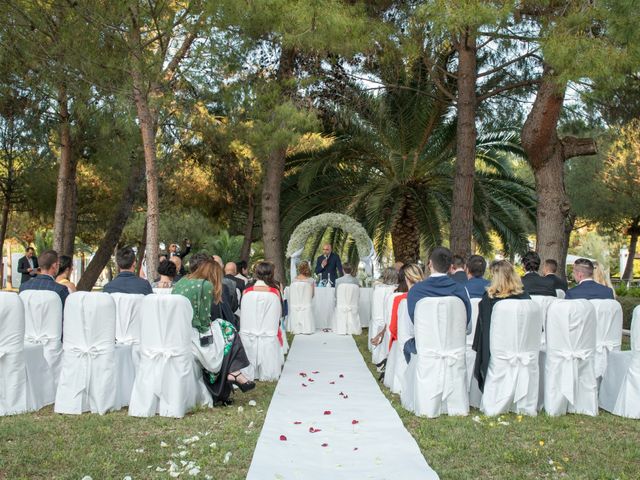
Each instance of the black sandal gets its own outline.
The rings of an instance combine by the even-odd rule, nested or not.
[[[245,383],[241,383],[237,381],[237,378],[243,373],[239,373],[234,375],[232,372],[228,374],[234,378],[234,380],[228,380],[230,384],[237,386],[243,393],[245,393],[255,388],[256,385],[255,382],[247,380]]]

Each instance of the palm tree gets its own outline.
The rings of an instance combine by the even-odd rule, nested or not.
[[[283,224],[286,236],[301,221],[310,216],[329,211],[346,212],[361,221],[373,239],[378,252],[382,252],[390,235],[396,261],[413,262],[419,258],[421,248],[427,250],[442,243],[450,218],[454,174],[456,121],[447,114],[448,104],[438,97],[437,89],[419,67],[402,84],[386,89],[381,95],[374,95],[352,86],[353,96],[334,107],[335,140],[330,147],[310,155],[301,155],[289,158],[283,193]],[[514,175],[509,167],[513,157],[522,154],[516,134],[507,132],[492,132],[478,135],[475,186],[473,235],[480,249],[485,252],[491,248],[490,232],[496,232],[508,254],[527,249],[527,234],[535,217],[535,200],[533,187]]]

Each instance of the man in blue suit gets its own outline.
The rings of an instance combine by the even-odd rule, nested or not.
[[[64,307],[65,301],[69,293],[69,289],[65,286],[56,282],[55,279],[58,273],[59,263],[57,251],[49,250],[41,254],[39,258],[40,273],[30,280],[21,284],[19,291],[22,292],[26,290],[49,290],[58,294]]]
[[[578,285],[568,290],[565,299],[614,299],[614,293],[612,289],[598,283],[593,280],[594,264],[589,260],[584,258],[580,258],[575,261],[573,269],[573,275]]]
[[[486,260],[481,255],[472,255],[467,262],[466,270],[468,275],[468,279],[465,285],[470,298],[482,298],[486,290],[490,283],[487,279],[483,278],[486,270],[487,264]]]
[[[338,277],[338,271],[342,277],[343,273],[343,268],[339,256],[332,251],[332,246],[326,243],[323,247],[323,255],[319,256],[316,263],[315,272],[316,274],[321,275],[321,280],[330,280],[331,285],[335,285],[335,282]]]
[[[471,319],[471,303],[466,288],[461,284],[450,278],[447,274],[452,263],[452,254],[450,250],[444,247],[436,247],[430,255],[428,266],[430,270],[431,274],[428,278],[416,284],[409,290],[407,298],[407,305],[410,318],[413,323],[416,304],[419,300],[429,297],[438,297],[455,296],[461,299],[464,303],[466,309],[467,325],[467,333],[470,333]],[[409,362],[411,355],[417,353],[415,342],[415,338],[411,338],[404,344],[404,351],[405,359]]]
[[[119,270],[119,274],[110,282],[104,286],[103,291],[107,293],[118,293],[141,294],[147,295],[153,293],[152,287],[148,281],[135,275],[135,262],[136,258],[135,253],[131,247],[124,247],[116,252],[116,260]]]

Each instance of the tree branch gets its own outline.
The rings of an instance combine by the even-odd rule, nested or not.
[[[477,97],[478,103],[497,95],[503,92],[527,86],[531,86],[540,83],[540,79],[531,79],[505,85],[501,87],[497,88]]]
[[[597,144],[593,138],[580,138],[571,136],[567,136],[560,140],[562,147],[564,161],[574,157],[594,155],[598,152]]]
[[[507,67],[508,66],[513,64],[534,54],[538,49],[534,49],[534,50],[526,53],[515,58],[511,60],[486,71],[478,73],[477,77],[480,78],[497,72]]]

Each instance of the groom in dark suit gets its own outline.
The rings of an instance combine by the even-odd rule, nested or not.
[[[573,271],[573,275],[578,285],[568,290],[565,299],[615,299],[613,289],[595,282],[593,278],[594,264],[589,260],[584,258],[580,258],[575,261]]]
[[[315,273],[321,276],[321,280],[330,280],[331,285],[335,285],[335,282],[338,277],[337,271],[342,277],[343,273],[343,268],[339,256],[332,251],[332,247],[329,243],[323,246],[323,255],[319,256],[316,263]]]
[[[27,247],[25,256],[19,259],[18,266],[18,272],[22,274],[21,280],[21,284],[25,283],[31,279],[36,277],[38,273],[37,271],[39,266],[37,257],[35,255],[35,251],[33,247]]]
[[[465,305],[467,321],[467,330],[470,334],[471,310],[471,304],[468,293],[463,284],[459,283],[447,275],[452,263],[452,253],[448,248],[442,247],[436,247],[430,255],[428,266],[432,274],[426,279],[416,284],[408,291],[407,302],[408,311],[411,321],[414,322],[414,314],[416,305],[420,299],[430,297],[438,297],[455,296],[461,299]],[[415,338],[411,338],[404,344],[404,354],[408,364],[412,354],[417,354]]]

